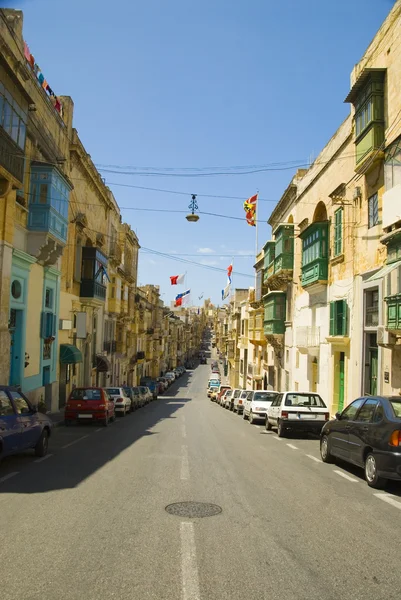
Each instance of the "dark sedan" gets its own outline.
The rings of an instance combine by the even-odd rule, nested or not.
[[[326,423],[321,432],[320,449],[323,462],[333,462],[335,457],[364,468],[366,481],[370,487],[377,488],[384,487],[388,479],[401,480],[401,397],[381,397],[372,396],[359,398],[354,401],[333,419]]]

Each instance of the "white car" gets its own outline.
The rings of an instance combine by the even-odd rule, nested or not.
[[[132,404],[130,398],[122,387],[106,387],[105,389],[108,394],[114,403],[115,409],[116,414],[120,413],[123,417],[132,410]]]
[[[233,390],[232,389],[228,389],[224,394],[220,404],[221,404],[221,406],[227,409],[228,407],[229,409],[232,394]]]
[[[175,381],[176,377],[175,373],[173,372],[168,372],[165,374],[165,378],[171,382],[171,383]]]
[[[234,407],[234,404],[235,400],[239,398],[243,390],[240,388],[235,388],[230,398],[230,403],[229,407],[228,407],[230,411],[232,411]]]
[[[323,426],[329,419],[329,411],[321,397],[316,392],[308,392],[291,391],[278,394],[267,411],[266,424],[266,430],[277,428],[278,437],[284,437],[288,431],[297,432],[311,432],[319,434]]]
[[[239,415],[243,413],[245,402],[247,398],[252,392],[251,390],[242,390],[241,394],[234,399],[233,407],[233,411],[238,413]]]
[[[249,419],[249,423],[252,424],[257,420],[261,420],[265,421],[267,412],[268,409],[276,398],[279,392],[275,391],[270,391],[255,390],[250,393],[247,398],[245,404],[243,414],[243,419]]]

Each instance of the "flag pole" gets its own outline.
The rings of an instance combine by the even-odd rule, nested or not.
[[[257,195],[255,213],[255,219],[256,229],[256,233],[255,237],[256,237],[255,243],[256,245],[256,249],[255,260],[258,253],[258,198],[259,190],[257,190]]]

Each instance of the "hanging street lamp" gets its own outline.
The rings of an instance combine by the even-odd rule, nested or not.
[[[190,222],[197,222],[199,219],[199,215],[195,214],[195,211],[198,210],[198,206],[196,200],[196,194],[193,194],[192,197],[191,204],[190,202],[189,208],[192,212],[186,216],[186,219]]]

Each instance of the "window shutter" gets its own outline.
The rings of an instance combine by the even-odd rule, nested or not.
[[[342,306],[342,320],[341,333],[343,336],[347,336],[348,334],[347,312],[347,301],[345,300],[341,300]]]
[[[335,334],[335,302],[330,302],[330,323],[329,332],[330,336],[334,336]]]
[[[54,314],[52,316],[52,331],[51,335],[52,337],[56,337],[57,331],[57,316],[58,315]]]
[[[46,338],[46,327],[47,323],[46,318],[46,314],[45,312],[41,312],[40,334],[41,339],[42,338]]]

